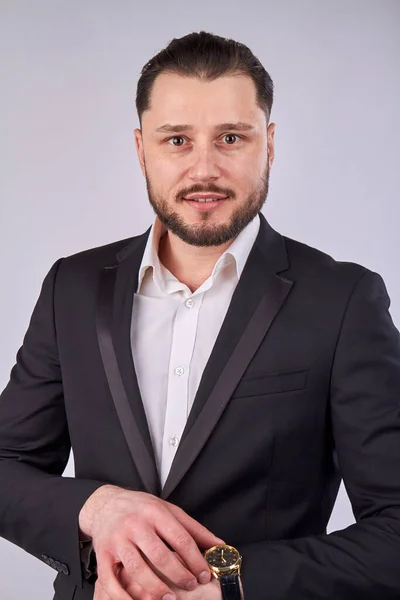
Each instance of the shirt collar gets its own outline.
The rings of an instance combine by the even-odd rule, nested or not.
[[[152,268],[153,270],[153,277],[156,281],[161,279],[161,264],[159,260],[158,253],[159,243],[162,236],[166,233],[166,229],[157,216],[156,216],[151,228],[144,252],[139,270],[138,281],[138,291],[139,293],[147,269]]]
[[[224,253],[220,256],[215,265],[211,277],[213,278],[218,271],[226,264],[234,260],[236,268],[237,277],[239,280],[242,273],[249,254],[258,234],[260,226],[260,218],[258,213],[255,218],[241,231]],[[158,255],[159,242],[162,236],[166,233],[166,229],[157,216],[156,216],[152,225],[146,245],[139,270],[138,279],[138,291],[139,293],[147,269],[152,268],[154,281],[161,289],[163,286],[163,279],[173,277],[161,264]]]
[[[260,226],[260,218],[258,213],[255,218],[244,228],[218,260],[214,269],[216,268],[220,261],[227,260],[223,257],[231,257],[235,260],[237,276],[239,280],[247,260],[258,234]]]

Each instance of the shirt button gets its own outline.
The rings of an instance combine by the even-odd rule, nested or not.
[[[194,302],[190,297],[185,303],[186,307],[191,308],[194,306]]]
[[[170,438],[169,442],[172,447],[177,447],[179,443],[179,438],[175,437]]]
[[[182,367],[177,367],[175,370],[175,374],[179,376],[182,376],[184,373],[184,368]]]

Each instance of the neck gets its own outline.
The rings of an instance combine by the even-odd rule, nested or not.
[[[199,287],[209,278],[218,259],[231,244],[233,240],[231,240],[225,244],[220,246],[200,247],[191,245],[184,242],[175,235],[168,231],[160,240],[158,252],[159,258],[161,262],[177,279],[183,283],[193,292]]]

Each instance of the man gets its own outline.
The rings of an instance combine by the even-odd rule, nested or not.
[[[334,261],[329,255],[276,233],[260,212],[268,192],[269,172],[274,159],[274,124],[269,122],[274,90],[270,76],[245,45],[203,32],[175,39],[143,68],[136,96],[140,128],[135,130],[137,152],[156,219],[143,235],[58,260],[47,275],[8,385],[0,402],[0,534],[59,571],[55,582],[56,600],[112,599],[245,600],[373,599],[400,598],[400,342],[388,310],[390,301],[381,276],[357,264]],[[342,531],[325,534],[342,476],[358,522]],[[61,477],[72,446],[75,460],[75,478]]]

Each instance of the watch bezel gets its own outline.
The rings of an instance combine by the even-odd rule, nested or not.
[[[237,573],[240,574],[240,570],[242,561],[242,557],[236,547],[226,544],[220,544],[212,547],[205,551],[204,556],[210,569],[212,573],[218,580],[220,576],[233,574]],[[217,549],[222,549],[222,548],[226,549],[233,550],[238,556],[235,562],[231,565],[227,567],[217,567],[209,563],[208,558],[211,553]]]

